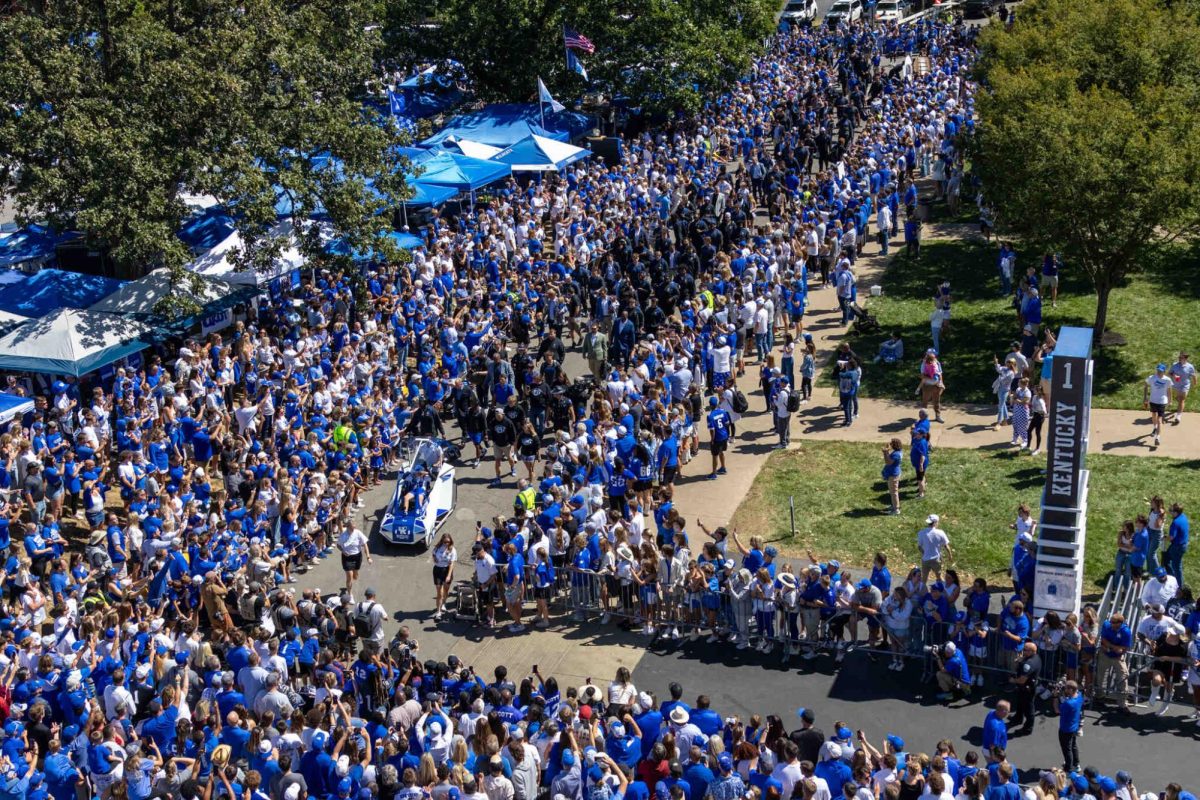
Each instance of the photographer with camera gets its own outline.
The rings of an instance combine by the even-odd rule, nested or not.
[[[947,642],[940,647],[927,648],[938,662],[936,679],[940,692],[937,697],[942,702],[953,700],[956,694],[970,694],[972,683],[965,654],[952,642]]]
[[[1053,700],[1054,711],[1059,715],[1059,731],[1058,736],[1064,759],[1064,770],[1069,773],[1077,771],[1080,763],[1078,745],[1078,737],[1081,723],[1084,698],[1076,681],[1067,679],[1062,685],[1061,692],[1056,691]]]
[[[1015,714],[1011,724],[1020,727],[1016,734],[1025,735],[1032,733],[1035,712],[1034,707],[1037,679],[1041,671],[1042,663],[1036,643],[1026,640],[1014,664],[1014,674],[1009,681],[1016,689]]]

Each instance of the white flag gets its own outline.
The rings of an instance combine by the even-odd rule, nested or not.
[[[564,106],[553,98],[548,89],[541,78],[539,76],[538,81],[539,102],[549,104],[553,112],[560,112],[566,109]]]

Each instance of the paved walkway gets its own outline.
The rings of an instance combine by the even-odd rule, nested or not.
[[[761,396],[756,396],[758,367],[755,360],[738,383],[750,400],[751,410],[738,424],[738,437],[727,456],[728,473],[714,483],[703,478],[708,473],[707,436],[702,434],[702,452],[688,469],[686,478],[677,485],[676,502],[691,518],[697,515],[709,526],[727,523],[751,486],[776,441],[771,415],[763,412]],[[844,428],[836,388],[817,383],[811,403],[804,405],[793,423],[791,448],[800,448],[806,440],[883,443],[906,432],[917,417],[918,403],[911,401],[859,398],[860,414],[852,427]],[[1089,429],[1089,452],[1133,456],[1160,456],[1200,460],[1200,413],[1177,426],[1166,426],[1160,447],[1151,448],[1149,412],[1093,408]],[[934,446],[996,450],[1009,448],[1010,428],[993,429],[995,406],[943,405],[943,424],[934,423],[931,442]],[[819,364],[829,358],[849,330],[841,325],[835,290],[829,288],[812,291],[805,329],[814,336]],[[855,271],[863,291],[882,280],[887,261],[872,242],[868,255],[858,257]],[[978,235],[971,224],[926,224],[926,240],[961,240]]]

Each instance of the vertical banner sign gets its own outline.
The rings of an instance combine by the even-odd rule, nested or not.
[[[1061,614],[1078,612],[1082,589],[1088,489],[1088,472],[1085,465],[1088,439],[1093,364],[1091,356],[1092,333],[1090,329],[1065,327],[1060,330],[1051,362],[1050,392],[1047,401],[1047,465],[1037,548],[1034,594],[1034,612],[1039,615],[1051,610]]]

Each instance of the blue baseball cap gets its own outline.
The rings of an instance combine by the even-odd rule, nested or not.
[[[709,398],[709,405],[715,407],[718,403],[718,399],[714,396]]]
[[[563,766],[569,767],[575,765],[575,755],[573,750],[564,750],[562,754],[561,762]]]
[[[725,773],[733,771],[733,760],[728,752],[722,752],[718,757],[718,765],[720,770]]]
[[[893,750],[898,752],[903,750],[905,746],[905,743],[903,739],[897,735],[889,732],[886,736],[886,740]]]
[[[1097,783],[1101,791],[1108,793],[1115,793],[1118,787],[1116,782],[1113,778],[1106,776],[1101,776]]]
[[[841,740],[850,740],[854,733],[848,728],[843,726],[837,729],[835,738]]]
[[[857,585],[861,589],[865,589],[871,586],[870,580],[866,578],[861,578]]]
[[[353,786],[352,781],[348,778],[342,778],[337,785],[338,794],[342,796],[349,796]]]

